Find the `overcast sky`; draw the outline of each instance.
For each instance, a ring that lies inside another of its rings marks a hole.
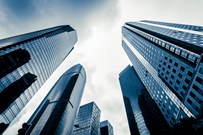
[[[163,21],[190,24],[203,25],[203,1],[201,0],[121,0],[0,0],[0,38],[10,37],[15,35],[64,24],[69,24],[77,31],[78,37],[78,41],[74,49],[64,62],[48,81],[23,110],[12,124],[13,129],[6,132],[9,134],[18,130],[22,123],[26,121],[51,87],[64,71],[73,65],[79,63],[83,65],[87,74],[87,81],[81,105],[94,100],[101,110],[102,114],[101,120],[108,119],[114,128],[115,135],[126,135],[130,134],[126,116],[121,92],[118,80],[118,75],[130,62],[128,59],[121,46],[121,28],[124,23],[128,21],[151,20]]]

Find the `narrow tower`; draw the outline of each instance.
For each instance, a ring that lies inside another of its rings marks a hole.
[[[25,135],[23,134],[32,135],[40,134],[55,135],[68,135],[72,133],[74,122],[75,119],[78,111],[84,88],[86,80],[86,76],[84,68],[79,64],[72,67],[63,74],[55,84],[52,88],[48,94],[44,99],[40,105],[30,118],[27,123],[24,123],[22,128],[18,131],[20,135]]]

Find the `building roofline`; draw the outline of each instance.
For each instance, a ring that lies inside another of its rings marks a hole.
[[[41,30],[36,31],[23,34],[19,35],[6,38],[0,40],[0,50],[3,49],[8,48],[6,47],[11,47],[11,46],[25,42],[29,40],[31,40],[44,35],[47,34],[49,34],[56,31],[61,30],[63,30],[60,32],[65,32],[65,31],[69,32],[72,31],[76,31],[69,25],[60,25],[62,26],[57,26]]]

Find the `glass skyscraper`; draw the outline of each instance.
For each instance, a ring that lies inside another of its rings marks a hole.
[[[76,118],[72,135],[100,135],[100,118],[101,112],[97,105],[93,102],[90,102],[90,103],[80,106],[79,113],[78,111],[78,116]]]
[[[139,78],[136,72],[132,66],[127,66],[119,75],[119,79],[121,88],[127,116],[129,126],[131,134],[134,135],[140,135],[138,134],[145,135],[149,134],[153,135],[157,135],[163,133],[163,130],[169,129],[169,126],[164,118],[155,102],[151,97]]]
[[[180,120],[180,119],[190,117],[197,117],[201,113],[203,100],[203,39],[202,26],[194,26],[190,25],[169,23],[150,21],[143,21],[139,22],[126,22],[122,28],[122,45],[140,79],[144,85],[152,99],[154,100],[169,125],[172,126]]]
[[[0,133],[2,133],[5,129],[13,120],[40,88],[53,72],[73,49],[75,44],[77,40],[77,35],[75,30],[68,25],[63,25],[65,26],[60,26],[46,29],[30,33],[12,37],[0,40]]]
[[[107,120],[100,122],[100,131],[101,135],[114,135],[113,131],[113,127],[112,126],[109,122],[110,121]]]
[[[72,132],[75,118],[76,118],[80,103],[83,93],[85,85],[86,79],[86,74],[84,68],[79,64],[72,67],[63,74],[51,89],[47,96],[44,99],[40,105],[30,118],[27,123],[24,123],[22,128],[18,131],[20,135],[25,134],[29,135],[44,134],[49,135],[53,134],[58,135],[70,135]]]

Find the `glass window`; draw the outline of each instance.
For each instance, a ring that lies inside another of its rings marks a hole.
[[[196,80],[197,82],[201,84],[202,84],[203,80],[199,77],[197,75]]]
[[[200,68],[199,70],[199,74],[200,72],[203,76],[203,68]]]
[[[180,69],[180,70],[184,72],[185,71],[185,67],[181,66]]]
[[[193,74],[192,71],[188,71],[187,75],[188,74],[191,78]]]

